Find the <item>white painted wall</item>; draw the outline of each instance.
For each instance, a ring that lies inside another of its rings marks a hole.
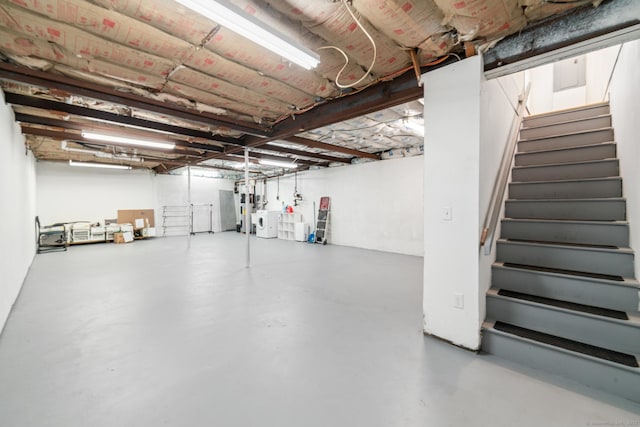
[[[234,190],[234,183],[232,180],[215,178],[192,176],[191,181],[191,202],[195,205],[204,205],[213,204],[213,231],[217,232],[221,230],[219,195],[219,190]],[[161,207],[167,205],[180,205],[188,203],[188,184],[186,176],[172,175],[157,175],[154,180],[156,188],[157,199],[156,210],[157,225],[159,225],[161,220]],[[196,207],[194,213],[194,230],[197,232],[206,230],[207,215],[204,207]]]
[[[156,224],[159,233],[162,222],[162,205],[187,204],[187,177],[182,175],[156,175],[151,172],[134,170],[127,171],[104,169],[70,167],[67,163],[41,162],[37,163],[38,190],[37,209],[43,224],[77,221],[102,222],[106,219],[117,217],[117,211],[121,209],[154,209]],[[214,231],[220,231],[219,203],[218,189],[233,190],[233,182],[225,179],[198,177],[192,177],[192,204],[214,204]]]
[[[575,107],[587,104],[596,103],[606,100],[606,89],[619,49],[619,45],[586,54],[586,85],[557,92],[553,92],[553,63],[545,65],[526,71],[526,80],[532,82],[532,87],[529,99],[528,106],[531,114],[539,114],[551,111]]]
[[[0,246],[0,332],[4,326],[10,311],[20,291],[23,282],[35,254],[35,246],[36,186],[35,163],[33,156],[25,151],[24,138],[19,127],[15,122],[13,112],[4,102],[4,94],[0,90],[0,135],[2,139],[0,145],[0,231],[4,244]]]
[[[485,293],[489,286],[491,265],[494,255],[487,257],[479,253],[479,237],[500,162],[515,113],[516,100],[524,84],[523,74],[487,82],[482,75],[482,58],[474,57],[423,75],[425,87],[424,224],[424,283],[423,304],[425,332],[471,349],[478,349],[480,345],[480,330],[485,311]],[[454,308],[455,295],[463,295],[464,308]],[[451,208],[451,220],[445,220],[444,211]]]
[[[419,256],[423,254],[423,201],[422,182],[423,160],[422,156],[417,156],[327,169],[302,172],[298,174],[298,190],[304,197],[303,203],[293,209],[303,214],[303,221],[311,225],[313,230],[314,215],[313,202],[315,201],[317,210],[320,197],[329,195],[332,201],[330,233],[328,241],[332,244],[364,248]],[[290,175],[279,179],[280,192],[280,200],[277,200],[277,180],[273,179],[267,182],[267,210],[281,210],[283,201],[286,205],[293,205],[294,177]]]
[[[516,118],[519,97],[523,94],[525,85],[524,72],[522,72],[496,79],[486,81],[483,77],[481,99],[480,139],[479,209],[481,230],[491,201],[491,197],[508,141],[512,127]],[[499,221],[494,234],[491,251],[488,255],[481,251],[479,263],[479,326],[484,321],[486,314],[485,294],[491,285],[491,267],[495,259],[495,251],[496,241],[502,232]],[[503,218],[504,202],[501,209],[500,218]],[[505,193],[503,199],[507,198]]]
[[[102,222],[106,219],[117,218],[117,209],[136,209],[153,208],[155,204],[155,196],[153,176],[149,171],[104,169],[72,167],[65,163],[38,161],[36,169],[37,173],[37,208],[42,224],[79,221]]]
[[[627,200],[627,218],[630,222],[630,232],[631,247],[636,251],[635,262],[635,270],[636,278],[640,277],[640,257],[638,252],[640,248],[640,167],[640,141],[638,137],[640,133],[640,88],[639,82],[640,58],[640,41],[636,40],[623,45],[610,87],[611,109],[620,166],[623,179],[623,193]]]
[[[479,330],[478,326],[480,290],[478,284],[479,264],[478,245],[480,208],[478,179],[480,171],[480,121],[482,78],[482,60],[477,56],[425,74],[423,78],[425,89],[425,114],[424,195],[425,204],[424,219],[424,280],[423,307],[425,332],[450,341],[458,345],[476,350],[479,346]],[[464,309],[454,308],[454,294],[461,294],[464,298]],[[451,220],[445,220],[442,213],[446,209],[451,209]]]

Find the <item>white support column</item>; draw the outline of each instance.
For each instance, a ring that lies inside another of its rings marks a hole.
[[[251,211],[250,197],[249,174],[249,153],[248,148],[244,148],[245,172],[245,216],[244,220],[246,236],[246,262],[245,267],[250,269],[250,233],[251,229],[250,218]]]
[[[193,211],[191,193],[191,166],[187,164],[187,202],[189,215],[188,238],[188,248],[191,248],[191,238],[192,234],[191,234],[193,227]]]
[[[470,349],[478,349],[480,342],[479,298],[484,298],[479,289],[479,231],[481,226],[479,208],[479,168],[480,162],[482,62],[480,57],[473,57],[425,74],[422,79],[425,87],[424,108],[425,127],[424,168],[424,280],[423,307],[425,332]]]

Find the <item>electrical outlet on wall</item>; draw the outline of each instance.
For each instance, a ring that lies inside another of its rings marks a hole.
[[[454,308],[460,309],[464,309],[464,295],[461,293],[454,293]]]

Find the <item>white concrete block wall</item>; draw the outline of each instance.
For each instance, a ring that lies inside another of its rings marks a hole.
[[[117,218],[117,209],[138,209],[153,208],[155,204],[154,177],[151,172],[142,170],[128,170],[104,169],[73,167],[63,162],[58,163],[54,162],[39,161],[36,168],[38,180],[38,192],[37,205],[38,213],[43,224],[78,221],[102,222],[106,219]]]
[[[4,94],[0,91],[0,233],[3,243],[0,247],[0,331],[2,330],[12,307],[20,291],[22,284],[34,257],[36,248],[35,241],[36,189],[35,161],[31,153],[25,150],[24,139],[19,127],[15,122],[12,109],[4,103]]]
[[[317,213],[320,197],[329,195],[332,199],[330,233],[328,241],[332,244],[421,256],[423,252],[423,194],[422,190],[423,176],[423,156],[417,156],[298,173],[297,182],[297,189],[303,196],[303,202],[293,209],[303,214],[303,221],[314,227],[314,200]],[[289,175],[279,179],[279,200],[277,200],[278,192],[278,181],[274,179],[267,181],[267,210],[282,210],[282,204],[293,206],[293,194],[295,186],[295,176]]]
[[[182,175],[156,175],[152,172],[141,170],[119,170],[70,167],[67,163],[37,162],[38,190],[37,208],[43,224],[77,221],[103,222],[105,219],[116,218],[118,209],[154,209],[157,231],[162,224],[162,206],[187,204],[187,177]],[[233,190],[233,182],[225,179],[198,177],[192,177],[192,204],[214,204],[214,231],[220,231],[219,204],[219,189]]]

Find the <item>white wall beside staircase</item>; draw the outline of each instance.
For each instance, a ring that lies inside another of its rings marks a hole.
[[[480,330],[485,311],[485,293],[490,283],[490,268],[494,255],[486,257],[480,253],[479,239],[483,221],[515,111],[517,96],[523,87],[524,77],[520,74],[490,81],[483,79],[482,57],[473,57],[425,74],[423,78],[425,88],[424,223],[424,282],[423,307],[425,332],[470,349],[478,349],[480,345]],[[457,296],[461,296],[465,305],[460,308],[453,307]],[[451,220],[443,218],[447,209],[451,212]]]
[[[640,41],[637,40],[623,44],[620,54],[611,82],[610,90],[611,110],[616,142],[617,142],[621,173],[623,180],[623,194],[627,201],[627,218],[630,223],[630,243],[635,252],[635,270],[636,278],[640,277],[640,167],[640,113],[640,89],[639,80],[640,60]]]

